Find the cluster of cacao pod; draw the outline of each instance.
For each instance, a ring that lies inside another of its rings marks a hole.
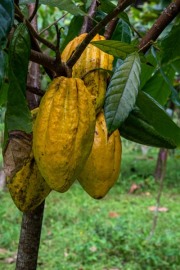
[[[118,129],[109,135],[107,130],[103,108],[107,85],[108,73],[104,70],[112,70],[113,57],[90,44],[89,44],[84,51],[81,56],[72,69],[72,77],[68,78],[61,76],[53,79],[41,101],[40,105],[34,114],[35,121],[33,127],[33,140],[31,152],[28,158],[21,168],[8,182],[10,192],[16,204],[21,211],[30,211],[37,207],[45,198],[51,190],[62,192],[66,192],[77,179],[85,191],[92,197],[98,199],[103,198],[116,181],[119,175],[121,159],[121,144],[120,135]],[[62,61],[66,62],[87,34],[82,34],[70,42],[61,54]],[[101,40],[105,38],[97,34],[93,40]]]

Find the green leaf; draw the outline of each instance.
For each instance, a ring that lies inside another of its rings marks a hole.
[[[14,16],[14,4],[12,0],[2,0],[0,4],[0,48],[1,48],[5,45],[6,39],[7,36],[11,28],[13,22]]]
[[[137,107],[136,108],[132,110],[128,117],[125,121],[120,127],[119,129],[121,136],[131,141],[141,144],[156,147],[166,148],[171,149],[176,148],[176,145],[174,144],[166,138],[165,138],[163,134],[158,132],[153,126],[149,124],[148,120],[144,116],[141,110]]]
[[[130,55],[131,53],[136,51],[137,49],[133,46],[127,43],[119,41],[113,40],[103,40],[101,41],[92,41],[91,44],[92,44],[100,49],[105,52],[114,56],[118,58],[125,59],[129,53]]]
[[[142,90],[150,95],[162,105],[165,105],[167,102],[169,95],[170,97],[171,92],[169,88],[169,87],[166,82],[162,76],[160,71],[158,69],[158,71],[154,73],[152,77],[146,82],[142,89]]]
[[[128,116],[128,115],[133,108],[136,100],[136,97],[138,93],[138,89],[140,82],[139,78],[140,74],[140,61],[139,56],[136,52],[127,57],[123,64],[115,70],[107,90],[105,101],[105,109],[104,107],[106,121],[107,125],[108,131],[111,132],[118,128],[121,124]]]
[[[154,47],[152,45],[151,50],[152,54],[157,63],[158,69],[151,77],[146,83],[142,89],[144,91],[151,95],[154,98],[162,105],[166,104],[169,97],[171,94],[171,98],[176,105],[180,107],[180,100],[178,96],[178,94],[176,90],[173,86],[174,76],[175,78],[175,72],[171,65],[167,65],[162,68],[160,61],[158,60],[158,56]]]
[[[163,50],[162,57],[162,61],[161,63],[166,65],[174,62],[175,61],[180,60],[180,56],[179,51],[180,53],[180,24],[178,23],[174,25],[171,30],[168,34],[161,42],[162,52]]]
[[[61,10],[63,10],[69,12],[70,14],[78,16],[79,15],[84,16],[87,14],[81,10],[72,0],[60,0],[62,1],[56,0],[40,0],[39,3],[42,4],[50,6],[57,7]],[[33,3],[36,1],[34,0],[21,0],[20,3],[21,4],[26,4]]]
[[[11,41],[9,48],[9,83],[7,107],[5,119],[6,124],[8,132],[14,130],[21,130],[27,132],[25,133],[30,133],[32,130],[31,117],[26,100],[26,84],[27,78],[28,66],[30,51],[30,39],[28,31],[24,24],[20,24],[17,28]]]
[[[5,107],[7,104],[7,96],[9,85],[8,83],[3,83],[1,88],[0,91],[0,107]]]
[[[118,23],[115,29],[111,38],[113,40],[117,40],[127,43],[131,43],[131,30],[129,26],[124,20],[120,19],[118,22]]]
[[[5,83],[5,78],[7,71],[7,67],[8,59],[7,55],[4,51],[0,51],[0,107],[5,106],[7,102],[7,91],[8,85],[9,84]]]
[[[5,59],[4,52],[2,51],[0,51],[0,90],[3,82],[5,71]]]
[[[176,147],[180,147],[180,129],[172,120],[167,114],[162,106],[149,95],[148,94],[143,92],[144,91],[139,91],[136,101],[136,104],[139,108],[146,119],[148,119],[149,124],[153,126],[155,130],[165,138],[172,144],[178,146]]]
[[[113,11],[116,7],[116,5],[115,5],[111,2],[107,0],[100,0],[100,2],[99,9],[108,14],[109,13]],[[120,12],[122,13],[119,13],[118,17],[122,19],[130,26],[130,23],[128,15],[124,12]]]

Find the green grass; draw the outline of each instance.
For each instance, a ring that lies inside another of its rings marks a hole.
[[[180,216],[179,205],[180,201],[179,197],[180,161],[180,152],[171,153],[168,159],[167,171],[165,181],[165,185],[161,200],[161,206],[169,208],[167,212],[159,213],[157,226],[153,237],[149,239],[153,221],[154,213],[147,208],[155,205],[158,189],[158,185],[154,183],[153,174],[155,168],[158,150],[150,148],[146,156],[143,156],[141,150],[137,145],[123,142],[123,156],[121,174],[119,180],[104,199],[97,201],[89,197],[76,182],[69,191],[63,194],[52,192],[49,196],[46,201],[38,264],[38,270],[110,270],[114,269],[129,270],[180,270]],[[0,193],[1,206],[0,211],[1,226],[0,227],[0,269],[15,269],[15,264],[14,260],[17,250],[20,226],[21,222],[21,214],[15,207],[7,191]],[[143,187],[134,194],[127,194],[132,183],[141,183]]]

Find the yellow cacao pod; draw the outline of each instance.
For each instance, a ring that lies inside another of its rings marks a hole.
[[[85,165],[83,169],[78,177],[78,181],[86,192],[92,197],[96,199],[100,199],[104,197],[112,186],[113,186],[118,178],[120,170],[121,158],[121,144],[120,135],[118,130],[114,131],[109,137],[108,134],[104,114],[103,112],[100,112],[97,117],[95,131],[93,147]]]
[[[84,51],[81,56],[73,67],[72,72],[73,77],[83,78],[85,84],[88,90],[96,99],[95,108],[96,114],[100,111],[104,104],[105,94],[107,86],[107,82],[108,74],[107,72],[102,70],[97,70],[100,69],[112,70],[113,56],[105,53],[96,47],[91,44],[89,44]],[[62,53],[61,57],[62,61],[66,62],[70,57],[73,53],[78,45],[83,41],[87,34],[88,33],[84,33],[70,41]],[[105,38],[98,34],[91,40],[94,41],[104,40]]]
[[[51,190],[41,175],[33,156],[32,152],[30,158],[26,161],[22,168],[17,172],[13,178],[7,178],[7,186],[11,195],[12,198],[15,204],[19,209],[20,211],[25,212],[29,212],[33,210],[39,205],[41,204],[43,200],[47,197]]]
[[[41,101],[38,114],[34,125],[33,134],[33,150],[36,161],[42,175],[50,187],[54,190],[61,192],[67,191],[74,181],[84,165],[86,160],[90,153],[92,147],[95,127],[95,112],[92,98],[82,80],[77,78],[66,78],[62,76],[53,80]]]

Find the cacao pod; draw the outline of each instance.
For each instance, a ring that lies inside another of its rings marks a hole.
[[[41,175],[35,162],[32,152],[32,136],[25,133],[21,131],[14,131],[9,135],[9,139],[4,155],[4,169],[6,176],[6,180],[9,191],[14,202],[21,212],[28,212],[34,210],[47,196],[51,190]],[[38,107],[32,111],[31,112],[33,126],[38,112]]]
[[[41,175],[36,163],[33,157],[33,154],[31,153],[30,157],[25,163],[21,169],[17,172],[13,178],[11,178],[7,177],[7,186],[14,202],[21,212],[29,212],[33,210],[39,205],[41,204],[43,200],[47,197],[51,190]]]
[[[36,161],[42,175],[50,187],[54,190],[61,192],[66,192],[75,180],[90,153],[92,147],[95,127],[95,112],[92,98],[82,80],[77,78],[66,78],[62,76],[53,80],[41,101],[38,114],[34,125],[33,134],[33,150]]]
[[[118,130],[115,130],[109,137],[107,130],[104,114],[103,112],[100,112],[97,117],[95,130],[94,141],[92,149],[83,169],[79,175],[78,180],[81,185],[86,192],[92,197],[96,199],[100,199],[104,197],[112,186],[113,186],[118,178],[120,170],[121,158],[121,144],[120,135]]]
[[[104,104],[106,88],[107,88],[107,83],[108,75],[107,71],[101,70],[103,69],[108,70],[112,70],[113,56],[106,53],[102,51],[96,47],[91,44],[89,44],[73,67],[72,72],[72,77],[83,78],[85,84],[88,90],[96,99],[95,108],[96,114],[100,111]],[[67,61],[73,53],[78,45],[83,41],[87,34],[88,33],[84,33],[70,41],[62,53],[61,57],[63,62],[67,62]],[[94,41],[104,40],[105,38],[98,34],[91,40]]]

